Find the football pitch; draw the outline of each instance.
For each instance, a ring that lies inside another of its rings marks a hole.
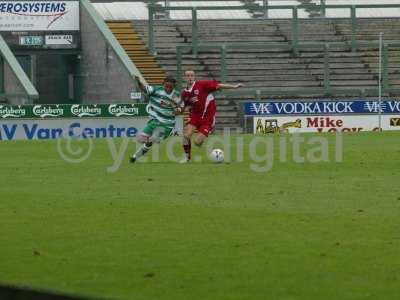
[[[0,283],[105,299],[252,299],[399,299],[400,271],[400,132],[343,134],[343,162],[335,161],[334,135],[319,135],[329,140],[329,161],[299,163],[290,158],[294,150],[288,145],[286,163],[279,160],[279,136],[274,137],[274,165],[268,172],[253,171],[248,147],[254,137],[250,135],[231,137],[232,157],[231,163],[215,164],[205,161],[205,149],[194,149],[194,153],[204,160],[183,165],[168,161],[165,155],[165,143],[159,147],[160,161],[128,164],[128,156],[135,148],[131,142],[120,167],[112,173],[106,170],[114,163],[106,140],[94,140],[92,154],[82,163],[70,163],[60,158],[55,141],[0,142]],[[243,139],[243,160],[238,162],[236,150],[238,139]],[[260,144],[257,151],[260,155],[265,149]],[[306,146],[300,150],[306,153],[310,147]],[[116,141],[117,150],[123,142]]]

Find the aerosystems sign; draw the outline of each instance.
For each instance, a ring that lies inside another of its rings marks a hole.
[[[400,114],[400,100],[387,100],[380,102],[375,100],[369,101],[358,100],[354,101],[344,101],[338,100],[336,101],[284,101],[248,102],[244,103],[244,111],[245,115],[250,116],[291,115],[339,115],[362,114],[376,114],[380,111],[384,114]]]
[[[79,31],[79,1],[0,1],[0,32],[3,31]]]
[[[347,115],[340,116],[336,115],[330,116],[284,116],[262,117],[254,117],[254,133],[257,134],[284,133],[295,133],[318,132],[351,132],[355,133],[365,131],[379,131],[379,115],[355,115],[351,116]],[[387,114],[381,116],[381,126],[383,130],[400,130],[400,114],[396,115],[385,115]]]
[[[147,104],[99,104],[97,105],[41,105],[19,106],[4,106],[0,105],[0,141],[19,140],[46,140],[62,138],[134,138],[143,128],[148,121]],[[178,117],[173,135],[180,135],[183,129],[183,117]]]

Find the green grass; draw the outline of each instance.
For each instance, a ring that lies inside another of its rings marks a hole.
[[[132,152],[135,144],[130,143],[121,168],[112,174],[105,169],[113,164],[106,141],[96,140],[90,158],[79,164],[66,163],[58,155],[55,142],[0,142],[0,282],[81,295],[119,299],[252,299],[398,299],[400,280],[400,189],[399,179],[400,159],[400,133],[368,133],[343,136],[343,162],[294,163],[288,150],[287,163],[280,163],[277,154],[272,171],[260,174],[251,170],[248,150],[244,153],[245,161],[215,165],[207,162],[182,165],[167,161],[161,148],[162,161],[158,163],[139,163],[133,166],[126,164],[128,152]],[[323,135],[330,140],[330,160],[334,158],[333,135]],[[252,136],[245,136],[246,150]],[[275,153],[278,149],[276,136]],[[196,150],[199,155],[205,151]]]

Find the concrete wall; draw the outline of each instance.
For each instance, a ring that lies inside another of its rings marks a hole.
[[[138,90],[134,81],[110,46],[107,45],[102,35],[84,9],[81,9],[81,34],[82,48],[81,63],[82,93],[82,103],[99,103],[122,102],[133,102],[130,98],[130,93]]]
[[[4,93],[9,94],[7,93],[13,94],[17,93],[18,94],[26,94],[26,93],[23,87],[17,78],[14,74],[11,68],[5,60],[4,62]],[[7,96],[3,99],[9,104],[15,105],[28,104],[29,102],[28,97],[24,96]]]

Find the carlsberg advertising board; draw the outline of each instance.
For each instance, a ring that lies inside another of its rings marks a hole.
[[[100,117],[107,118],[128,117],[147,116],[147,104],[139,103],[141,104],[102,104],[86,105],[82,104],[70,105],[66,104],[54,105],[32,105],[16,106],[0,105],[0,119],[22,119],[26,118],[33,119],[44,119],[48,118],[52,119],[56,118],[83,118]]]

